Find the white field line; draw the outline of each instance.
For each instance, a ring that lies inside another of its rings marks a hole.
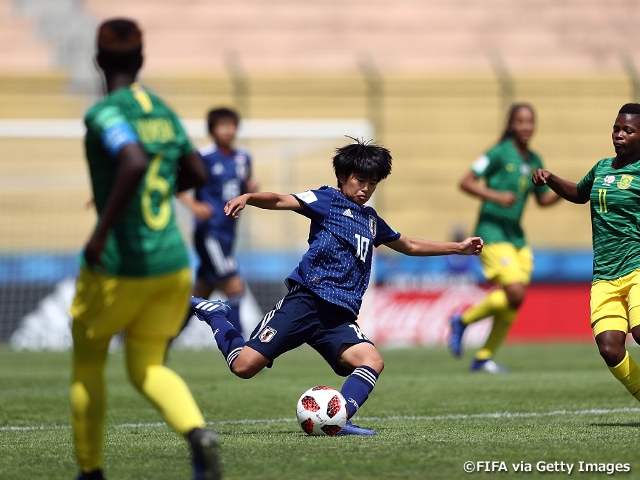
[[[433,421],[479,419],[499,419],[528,418],[560,416],[576,416],[603,415],[619,413],[640,413],[640,408],[618,408],[616,409],[557,410],[546,412],[504,412],[469,414],[451,414],[428,416],[402,416],[370,417],[358,416],[358,421]],[[243,425],[266,424],[285,423],[294,422],[295,418],[281,418],[279,419],[251,419],[231,420],[215,422],[208,422],[209,425]],[[42,425],[38,426],[0,426],[0,432],[9,431],[36,431],[65,430],[70,429],[71,425]],[[168,426],[163,421],[154,423],[132,423],[107,426],[107,428],[154,428]]]

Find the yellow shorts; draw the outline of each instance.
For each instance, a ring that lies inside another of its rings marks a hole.
[[[629,274],[614,280],[599,280],[592,284],[590,301],[591,317],[591,326],[593,330],[594,337],[605,331],[615,330],[627,333],[636,326],[640,325],[640,309],[635,308],[640,306],[640,270],[635,270]]]
[[[533,267],[533,254],[531,249],[528,245],[521,248],[516,248],[512,243],[493,243],[484,245],[480,257],[483,273],[488,280],[498,285],[502,286],[517,283],[529,284]]]
[[[109,338],[123,329],[141,338],[171,338],[178,334],[185,320],[191,289],[191,273],[189,267],[178,272],[154,277],[117,277],[96,273],[82,267],[76,283],[76,293],[70,311],[74,321],[82,325],[86,331],[86,335],[89,340],[96,340]]]

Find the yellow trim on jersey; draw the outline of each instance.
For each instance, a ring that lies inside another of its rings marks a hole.
[[[134,82],[130,87],[134,97],[140,105],[142,109],[145,113],[150,113],[153,109],[153,105],[151,100],[147,92],[143,89],[139,83]]]
[[[515,283],[522,283],[526,285],[530,283],[531,275],[533,268],[533,254],[531,249],[528,245],[521,248],[516,248],[513,244],[505,242],[485,244],[480,255],[483,273],[488,280],[502,286]]]

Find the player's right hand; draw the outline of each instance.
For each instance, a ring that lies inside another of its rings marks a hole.
[[[509,207],[514,204],[517,199],[516,195],[513,192],[507,191],[503,192],[500,192],[499,196],[496,200],[496,203],[503,207]]]
[[[84,255],[85,260],[90,270],[94,270],[98,267],[105,269],[104,264],[101,258],[101,255],[106,245],[107,238],[94,233],[85,246]]]
[[[192,212],[199,222],[204,222],[213,216],[214,211],[211,205],[206,202],[195,201],[192,205]]]

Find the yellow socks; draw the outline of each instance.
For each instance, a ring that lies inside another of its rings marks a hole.
[[[509,308],[509,304],[505,293],[503,289],[495,289],[485,296],[482,300],[465,311],[462,315],[462,324],[467,325],[488,317],[494,316],[499,312]]]
[[[462,316],[462,323],[467,325],[488,317],[493,316],[493,322],[491,331],[483,347],[476,353],[475,358],[479,360],[485,360],[493,357],[496,351],[502,344],[517,314],[517,310],[510,307],[507,298],[506,294],[503,289],[497,289],[492,291],[481,301],[464,312]]]
[[[492,358],[497,350],[503,343],[514,320],[518,311],[509,307],[507,309],[495,314],[491,330],[487,338],[483,347],[476,353],[475,358],[481,360]]]
[[[609,368],[614,377],[619,380],[636,399],[640,401],[640,369],[632,357],[631,358],[627,351],[624,358],[617,366]]]

